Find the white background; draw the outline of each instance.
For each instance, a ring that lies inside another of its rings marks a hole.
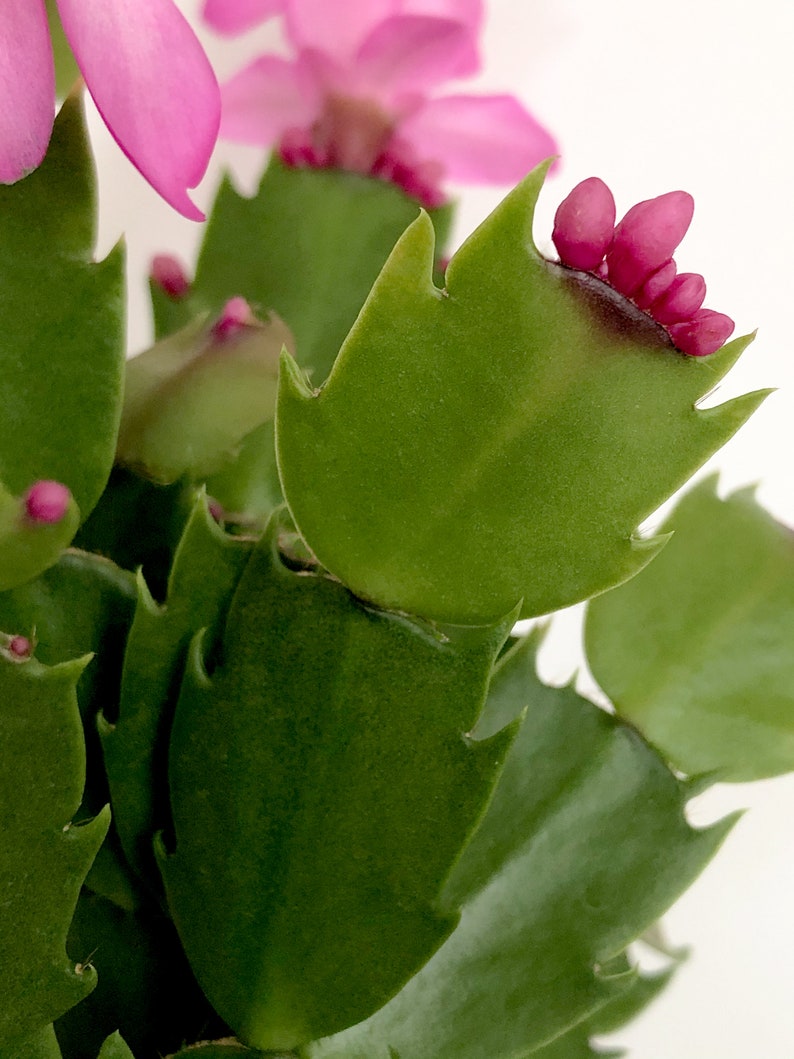
[[[787,0],[668,0],[652,3],[629,0],[491,0],[482,88],[513,91],[525,100],[559,137],[564,165],[547,188],[538,213],[536,238],[542,249],[547,243],[554,207],[576,181],[598,174],[614,189],[620,213],[638,201],[680,187],[695,194],[696,219],[677,257],[681,270],[703,272],[709,284],[708,306],[734,316],[739,334],[759,327],[758,338],[720,392],[720,397],[771,385],[781,388],[708,467],[722,469],[725,488],[761,481],[760,497],[778,517],[794,526],[792,450],[794,439],[794,169],[794,63],[794,4]],[[704,823],[735,807],[750,807],[720,855],[666,919],[672,942],[693,945],[694,953],[667,994],[636,1024],[617,1036],[637,1059],[781,1059],[794,1058],[794,778],[713,791],[693,808],[693,819]],[[104,254],[123,231],[127,236],[131,268],[130,344],[133,351],[145,345],[150,329],[143,282],[151,253],[175,249],[190,262],[201,228],[173,215],[133,171],[96,122],[102,205],[101,250]],[[222,145],[195,200],[207,206],[225,164],[251,189],[264,154]],[[547,677],[563,681],[579,663],[578,617],[564,614],[543,663]],[[231,72],[270,38],[267,32],[232,44],[203,35],[221,75]],[[499,199],[499,192],[465,190],[459,232],[465,235]],[[184,10],[194,12],[197,2],[184,0]]]

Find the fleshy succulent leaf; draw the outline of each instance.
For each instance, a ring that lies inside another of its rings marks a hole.
[[[275,316],[264,322],[253,319],[234,334],[218,335],[218,324],[204,316],[127,362],[124,405],[118,442],[118,460],[161,484],[170,484],[184,476],[200,480],[232,461],[245,436],[274,416],[279,357],[283,347],[293,348],[292,337],[283,323]]]
[[[0,480],[11,494],[20,495],[35,481],[46,479],[64,483],[71,490],[83,520],[89,514],[103,489],[112,465],[121,404],[124,359],[123,336],[124,314],[123,256],[117,248],[104,262],[93,264],[96,208],[95,182],[80,98],[70,97],[60,111],[45,161],[37,171],[16,185],[0,187],[0,375],[3,380],[3,417],[7,427],[0,442]]]
[[[69,499],[64,516],[55,522],[35,521],[29,517],[24,496],[15,497],[0,484],[0,592],[15,588],[34,578],[54,563],[73,538],[79,525],[79,512],[73,498]]]
[[[514,1059],[528,1055],[631,989],[636,977],[617,956],[672,903],[712,857],[731,824],[727,820],[705,831],[692,830],[684,819],[685,789],[632,729],[580,697],[572,688],[545,688],[534,674],[534,639],[516,643],[497,663],[483,729],[524,710],[524,723],[509,752],[491,804],[446,886],[445,900],[450,905],[464,904],[460,923],[446,943],[394,999],[363,1024],[307,1048],[309,1059],[387,1059],[390,1047],[402,1059]]]
[[[432,224],[422,215],[406,232],[388,260],[322,388],[315,391],[286,357],[277,410],[277,449],[283,492],[297,527],[320,562],[364,600],[433,619],[469,624],[496,619],[523,598],[525,616],[547,612],[590,596],[631,577],[657,553],[661,541],[637,540],[636,527],[736,430],[763,398],[757,393],[702,411],[693,406],[719,381],[749,340],[738,340],[702,362],[676,353],[662,329],[599,280],[543,260],[530,241],[531,220],[544,175],[540,168],[513,191],[450,261],[443,292],[430,281],[434,254]]]
[[[452,931],[458,915],[438,905],[442,883],[485,807],[513,732],[507,729],[480,743],[467,736],[483,704],[491,666],[510,625],[436,633],[402,617],[366,610],[338,583],[319,574],[287,570],[277,551],[278,525],[275,519],[241,578],[212,675],[205,672],[201,636],[194,643],[172,730],[168,767],[176,851],[160,856],[169,905],[196,977],[220,1014],[245,1043],[263,1049],[285,1050],[363,1019],[396,992]]]
[[[636,580],[590,603],[586,627],[587,654],[594,674],[620,714],[636,726],[679,769],[692,776],[711,773],[714,781],[748,781],[794,770],[794,534],[760,507],[750,490],[739,491],[723,501],[716,494],[716,478],[707,479],[685,495],[664,525],[675,534],[663,554]]]
[[[98,1059],[135,1059],[131,1051],[119,1033],[115,1032],[105,1040],[100,1050]]]
[[[19,661],[6,651],[0,651],[0,740],[6,757],[0,777],[0,811],[3,823],[0,833],[0,954],[7,969],[0,984],[0,1052],[11,1055],[30,1038],[41,1038],[53,1020],[88,994],[96,983],[93,969],[69,962],[64,944],[81,886],[107,830],[110,815],[106,808],[92,821],[73,826],[73,818],[81,801],[85,772],[85,749],[75,690],[87,658],[48,668],[32,657]]]
[[[195,278],[188,296],[175,301],[153,285],[153,296],[158,336],[169,335],[199,312],[217,313],[229,297],[244,296],[256,310],[277,312],[294,334],[298,361],[317,383],[326,378],[341,344],[395,242],[417,215],[417,204],[390,184],[339,171],[288,168],[273,158],[253,199],[241,196],[227,179],[222,185],[210,216]],[[449,223],[448,208],[433,213],[443,239]]]
[[[141,878],[159,886],[159,874],[153,861],[152,842],[155,831],[167,824],[169,817],[165,772],[168,735],[188,644],[199,629],[212,628],[221,620],[250,553],[251,541],[227,536],[209,514],[204,494],[198,496],[175,556],[169,580],[167,600],[161,608],[153,599],[142,575],[138,574],[138,604],[126,648],[118,719],[107,717],[99,723],[113,804],[115,824],[128,859]]]

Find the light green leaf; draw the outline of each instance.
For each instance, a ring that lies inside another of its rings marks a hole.
[[[255,197],[247,199],[236,192],[229,180],[223,181],[209,219],[190,298],[174,302],[155,289],[153,295],[158,336],[171,334],[199,312],[218,313],[229,297],[244,296],[256,310],[275,311],[295,334],[298,361],[318,383],[326,377],[344,339],[390,251],[407,226],[416,218],[419,206],[392,184],[340,171],[286,168],[274,157],[265,173]],[[440,230],[445,233],[449,223],[448,209],[433,214]]]
[[[225,535],[208,513],[205,496],[198,496],[173,562],[165,605],[160,607],[152,598],[142,574],[138,575],[138,603],[125,654],[118,720],[108,716],[99,723],[117,830],[128,859],[141,878],[159,888],[159,876],[152,853],[152,835],[169,821],[166,767],[168,736],[188,645],[197,630],[220,624],[250,552],[251,541]]]
[[[401,1059],[522,1059],[631,989],[636,979],[616,957],[672,903],[707,863],[728,831],[730,820],[705,831],[691,830],[684,818],[685,790],[634,730],[577,695],[573,689],[544,687],[534,675],[534,640],[515,644],[498,662],[483,728],[525,708],[523,725],[511,748],[489,809],[449,880],[444,896],[448,906],[463,902],[462,920],[447,942],[392,1001],[361,1025],[304,1049],[310,1059],[387,1059],[390,1046]]]
[[[675,534],[662,555],[635,581],[590,603],[585,640],[592,671],[621,714],[638,727],[679,769],[691,775],[712,773],[715,780],[744,781],[767,777],[794,769],[794,540],[791,530],[777,522],[756,503],[751,490],[741,491],[723,501],[716,494],[716,479],[704,481],[681,500],[663,528]]]
[[[98,1059],[135,1059],[135,1057],[118,1032],[116,1032],[106,1039],[99,1053]]]
[[[326,386],[314,391],[291,360],[285,357],[277,415],[277,452],[284,495],[300,532],[321,563],[363,599],[428,618],[471,624],[495,619],[524,599],[524,615],[545,613],[593,595],[632,576],[657,552],[660,542],[636,540],[636,527],[741,425],[765,395],[756,393],[709,410],[695,410],[695,402],[714,387],[749,341],[741,338],[708,358],[690,358],[674,351],[665,331],[601,281],[543,260],[530,240],[531,223],[544,168],[531,174],[460,249],[447,268],[444,292],[432,286],[433,229],[424,215],[400,239],[345,343]]]
[[[39,169],[13,186],[0,186],[0,391],[5,429],[0,440],[0,480],[11,494],[22,495],[35,480],[54,479],[69,485],[83,519],[88,516],[103,489],[112,464],[121,405],[124,357],[123,338],[124,304],[123,255],[118,248],[102,263],[94,264],[96,187],[80,98],[74,95],[64,104],[57,119],[47,156]]]
[[[88,994],[96,982],[92,968],[79,968],[67,958],[65,947],[67,933],[81,885],[105,835],[110,817],[106,809],[91,821],[74,827],[71,821],[81,801],[85,771],[85,751],[75,688],[87,659],[47,668],[33,658],[15,661],[10,652],[0,651],[0,742],[4,750],[4,766],[0,774],[0,893],[0,961],[6,970],[0,982],[0,1054],[10,1054],[32,1036],[41,1034],[57,1017]]]
[[[160,483],[169,484],[186,475],[198,480],[231,463],[245,437],[256,428],[272,420],[275,408],[279,356],[282,348],[294,346],[289,331],[276,316],[263,323],[254,320],[234,334],[218,337],[212,321],[203,317],[127,362],[124,404],[117,453],[120,462]]]
[[[16,1045],[9,1049],[4,1049],[2,1053],[4,1059],[63,1059],[52,1026],[49,1026],[37,1032],[20,1044]]]
[[[171,735],[169,774],[176,846],[161,862],[170,908],[197,979],[219,1013],[245,1043],[263,1049],[287,1049],[360,1020],[384,1003],[427,959],[455,926],[456,912],[438,907],[442,883],[485,807],[511,737],[507,731],[481,743],[467,737],[482,705],[492,664],[508,627],[433,632],[402,617],[366,610],[337,582],[313,573],[288,571],[276,551],[276,524],[254,553],[239,585],[211,677],[204,671],[201,637],[194,644]]]

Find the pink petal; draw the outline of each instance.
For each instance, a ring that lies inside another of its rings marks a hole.
[[[186,189],[195,187],[204,175],[217,137],[220,114],[219,90],[211,66],[189,24],[170,0],[57,0],[64,30],[98,109],[120,147],[156,191],[179,212],[192,219],[203,220],[203,215],[191,202]]]
[[[217,32],[227,35],[239,34],[259,24],[269,18],[282,13],[287,0],[205,0],[202,17]]]
[[[535,120],[517,99],[508,95],[478,96],[458,94],[429,101],[400,124],[400,135],[409,142],[420,157],[438,161],[443,165],[446,176],[455,180],[499,184],[515,183],[542,160],[556,153],[557,145],[548,131]]]
[[[670,258],[686,233],[693,215],[694,201],[687,192],[674,191],[633,206],[616,227],[613,245],[607,257],[610,283],[627,296],[633,295],[651,274]]]
[[[40,164],[46,152],[53,124],[55,92],[54,67],[46,11],[42,0],[0,1],[0,111],[0,183],[14,183]]]
[[[222,116],[221,133],[224,138],[238,142],[256,145],[269,145],[275,143],[287,129],[308,124],[316,117],[320,104],[309,72],[301,60],[295,62],[272,56],[261,56],[222,86]]]
[[[401,0],[397,9],[399,14],[423,15],[455,20],[463,24],[472,36],[478,36],[481,32],[484,19],[484,5],[482,0]]]
[[[616,211],[614,199],[610,190],[603,181],[596,177],[591,177],[578,184],[556,210],[552,239],[563,263],[571,267],[585,271],[593,271],[600,264],[612,242]]]
[[[352,73],[362,90],[386,99],[404,93],[422,93],[452,78],[464,76],[477,71],[479,60],[475,39],[464,24],[451,20],[415,15],[399,15],[383,21],[368,35],[356,54]]]
[[[682,273],[675,278],[666,292],[652,304],[650,311],[652,316],[661,324],[672,324],[690,320],[701,307],[706,295],[706,282],[700,274]]]
[[[735,326],[734,321],[725,315],[708,309],[700,309],[690,321],[673,325],[667,328],[674,343],[679,350],[691,356],[705,356],[714,352],[724,344],[733,332]]]
[[[640,309],[646,310],[667,291],[676,276],[677,268],[676,264],[671,258],[661,266],[648,278],[640,289],[634,296],[634,300]]]
[[[397,12],[399,5],[398,0],[344,0],[343,10],[332,0],[286,0],[286,17],[287,33],[291,42],[298,50],[314,49],[340,60],[350,60],[369,33],[381,22]]]

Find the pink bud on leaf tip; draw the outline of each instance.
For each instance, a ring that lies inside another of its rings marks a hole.
[[[634,300],[639,308],[646,310],[666,292],[676,277],[677,267],[674,261],[670,259],[652,274],[634,296]]]
[[[31,642],[27,637],[20,635],[16,635],[11,637],[7,645],[7,649],[11,655],[20,660],[24,660],[30,657],[33,649]]]
[[[31,486],[24,499],[25,511],[29,519],[33,522],[41,524],[55,524],[60,522],[64,517],[68,509],[71,496],[68,487],[59,482],[51,480],[42,480]]]
[[[706,284],[702,275],[691,273],[682,273],[677,276],[668,289],[650,308],[651,315],[659,322],[666,325],[690,320],[701,307],[706,294]]]
[[[256,322],[247,300],[241,297],[236,297],[228,300],[213,328],[213,336],[221,342],[235,335]]]
[[[616,227],[613,244],[607,255],[610,283],[622,293],[628,296],[634,295],[651,275],[669,259],[682,240],[691,222],[694,210],[694,199],[684,191],[674,191],[639,203],[630,209]]]
[[[185,270],[177,258],[167,254],[161,254],[155,256],[152,260],[150,272],[150,276],[153,283],[162,289],[167,296],[175,300],[179,300],[187,296],[190,290],[190,284]]]
[[[610,190],[600,178],[592,177],[579,183],[562,202],[556,211],[552,239],[563,264],[584,271],[596,270],[612,243],[616,211],[614,199]]]
[[[696,312],[691,320],[669,326],[668,330],[674,343],[679,350],[690,356],[706,356],[714,352],[724,344],[733,332],[735,325],[733,321],[725,315],[708,309],[701,309]]]

